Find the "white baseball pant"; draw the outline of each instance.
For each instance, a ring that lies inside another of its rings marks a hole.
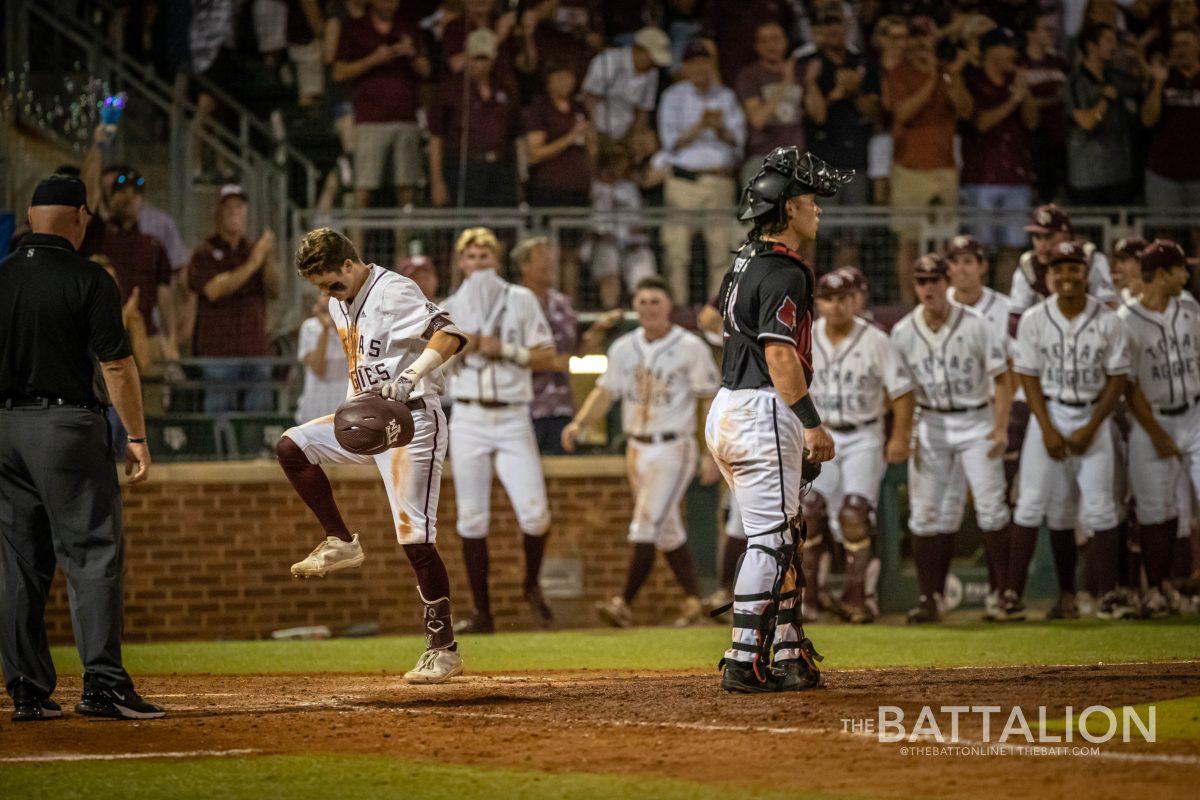
[[[447,447],[447,424],[437,396],[424,397],[426,408],[412,412],[415,434],[409,444],[401,448],[393,448],[374,456],[358,455],[345,450],[336,441],[333,415],[325,416],[286,430],[283,435],[294,442],[314,465],[334,463],[376,464],[383,481],[391,509],[398,542],[403,545],[408,544],[435,543],[437,534],[436,521],[442,473]]]
[[[830,528],[836,540],[842,541],[839,513],[845,497],[849,495],[858,495],[868,500],[872,508],[876,506],[883,476],[886,469],[884,450],[883,423],[879,421],[867,427],[844,433],[830,431],[835,447],[835,456],[833,460],[823,463],[820,475],[813,482],[811,491],[819,493],[824,499],[828,510]]]
[[[1118,516],[1113,491],[1114,484],[1115,446],[1109,427],[1112,420],[1106,419],[1083,456],[1068,456],[1059,462],[1051,459],[1046,450],[1040,424],[1032,417],[1022,448],[1019,471],[1019,489],[1014,521],[1024,527],[1038,527],[1044,522],[1052,530],[1075,529],[1077,517],[1089,531],[1107,530],[1118,526]],[[1047,400],[1048,414],[1056,429],[1065,437],[1084,426],[1091,417],[1093,407],[1074,408]]]
[[[760,620],[771,602],[771,594],[781,577],[777,559],[755,545],[781,551],[798,549],[798,532],[790,526],[799,522],[800,509],[801,475],[804,440],[800,422],[773,388],[738,390],[721,389],[714,399],[705,424],[706,443],[738,503],[749,545],[735,580],[733,613],[735,620]],[[774,657],[775,661],[800,659],[798,628],[796,622],[798,591],[794,575],[786,577],[779,598]],[[734,622],[732,647],[726,651],[726,659],[753,663],[757,652],[759,631],[756,627],[740,627]]]
[[[1139,423],[1131,426],[1129,446],[1130,460],[1129,478],[1136,501],[1135,505],[1138,522],[1144,525],[1160,523],[1180,516],[1182,511],[1190,512],[1190,507],[1181,510],[1180,503],[1193,488],[1200,493],[1200,406],[1194,406],[1184,413],[1174,416],[1157,414],[1156,419],[1183,453],[1183,458],[1159,458],[1148,435]]]
[[[453,423],[450,428],[449,445],[450,462],[456,497],[458,535],[463,538],[478,539],[487,537],[489,529],[491,489],[494,469],[511,503],[521,531],[530,536],[543,536],[549,528],[550,518],[545,484],[528,405],[518,404],[496,408],[486,408],[476,403],[455,402]]]
[[[730,491],[728,498],[728,513],[725,528],[725,533],[729,538],[746,539],[745,531],[737,501],[736,495]]]
[[[961,474],[960,481],[970,487],[980,528],[985,531],[999,530],[1010,522],[1010,513],[1006,500],[1006,486],[1002,458],[989,458],[988,451],[992,445],[988,438],[994,427],[994,416],[990,407],[973,411],[946,413],[920,409],[916,425],[917,444],[908,466],[909,499],[910,505],[909,529],[912,534],[924,536],[957,532],[961,527],[965,509],[965,493],[960,487],[956,492],[954,482],[956,473]]]
[[[687,542],[687,534],[680,509],[681,501],[696,471],[696,446],[691,433],[667,442],[643,443],[630,439],[626,450],[627,469],[630,485],[635,494],[635,503],[628,538],[631,543],[653,543],[660,552],[672,552]]]

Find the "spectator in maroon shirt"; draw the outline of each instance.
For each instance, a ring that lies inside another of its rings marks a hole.
[[[192,354],[201,358],[232,359],[269,356],[266,324],[267,298],[278,295],[281,275],[273,254],[275,236],[267,229],[252,245],[247,237],[248,209],[247,197],[239,185],[225,185],[219,190],[215,233],[196,248],[187,269],[189,288],[198,295]],[[273,408],[270,367],[262,364],[224,361],[202,366],[203,379],[212,385],[206,387],[204,409],[209,415],[238,410],[265,411]],[[231,382],[256,382],[261,385],[250,388],[220,387]]]
[[[566,66],[574,75],[577,84],[581,81],[592,57],[607,46],[603,35],[605,4],[600,0],[543,0],[522,13],[519,26],[525,36],[531,39],[524,50],[533,52],[539,64],[546,65],[551,57],[557,66]]]
[[[796,19],[792,4],[786,0],[708,0],[705,9],[705,29],[715,41],[718,51],[720,82],[731,86],[742,68],[755,60],[755,32],[763,22],[770,21],[778,23],[785,32],[794,31]]]
[[[1055,201],[1066,179],[1066,148],[1067,126],[1065,95],[1070,65],[1054,48],[1059,36],[1058,15],[1053,11],[1047,10],[1032,17],[1026,32],[1026,43],[1019,62],[1038,110],[1037,124],[1032,131],[1032,164],[1037,205]]]
[[[1200,128],[1200,34],[1194,26],[1174,30],[1170,36],[1169,59],[1165,62],[1157,59],[1151,66],[1152,83],[1141,108],[1141,121],[1151,132],[1145,176],[1146,203],[1153,208],[1168,209],[1182,213],[1200,206],[1200,168],[1195,155],[1195,141]]]
[[[369,207],[372,193],[383,184],[383,169],[390,153],[392,168],[391,184],[396,188],[398,205],[412,203],[422,179],[420,168],[420,132],[417,122],[417,112],[420,105],[420,81],[430,75],[430,63],[422,49],[423,35],[399,10],[399,0],[371,0],[368,14],[357,19],[349,18],[343,22],[333,69],[333,80],[347,83],[355,116],[355,200],[359,208]]]
[[[497,54],[494,58],[498,63],[498,70],[507,79],[512,78],[511,70],[512,64],[510,45],[516,31],[518,20],[516,12],[511,10],[500,12],[497,0],[463,0],[460,13],[454,15],[446,22],[441,34],[442,58],[451,73],[462,73],[468,61],[466,40],[474,30],[487,29],[495,33]]]
[[[596,148],[596,135],[582,104],[575,99],[576,78],[569,63],[559,62],[548,65],[545,81],[545,93],[536,98],[524,113],[525,140],[530,168],[528,199],[532,206],[583,206],[589,203],[592,169]]]
[[[766,156],[776,147],[793,145],[802,150],[805,146],[802,113],[802,77],[796,58],[787,58],[788,38],[782,26],[775,20],[760,22],[755,32],[754,45],[758,60],[743,67],[737,75],[734,90],[745,111],[748,135],[742,179],[743,185],[757,172]]]
[[[999,285],[1006,288],[1025,240],[1022,217],[1027,213],[1032,197],[1032,175],[1030,131],[1038,122],[1038,109],[1023,73],[1017,69],[1016,36],[1010,29],[999,27],[987,32],[980,40],[981,67],[968,67],[963,77],[973,102],[973,110],[962,130],[963,169],[961,177],[963,198],[966,204],[981,211],[1015,214],[1014,221],[972,226],[972,234],[986,247],[997,246],[1002,249],[996,262]]]
[[[430,134],[429,155],[432,201],[437,206],[456,205],[475,207],[511,207],[516,203],[516,177],[513,142],[517,134],[517,99],[511,86],[497,79],[493,71],[497,49],[497,36],[490,30],[481,27],[470,34],[467,41],[468,63],[463,74],[449,76],[442,84],[429,121]],[[459,163],[460,153],[465,149],[466,161]]]
[[[94,229],[96,235],[89,237],[84,246],[84,255],[99,254],[105,256],[116,271],[124,303],[135,290],[139,296],[139,310],[145,321],[151,345],[152,358],[156,363],[177,361],[179,357],[175,323],[175,305],[171,289],[172,269],[167,253],[160,241],[141,231],[138,220],[143,208],[145,179],[135,170],[127,169],[114,175],[111,181],[102,183],[103,206],[108,215],[102,226]]]

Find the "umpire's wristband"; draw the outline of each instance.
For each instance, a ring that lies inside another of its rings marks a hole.
[[[817,428],[821,426],[822,422],[818,412],[812,400],[811,395],[806,393],[800,400],[791,405],[791,409],[800,420],[804,428],[809,429]]]

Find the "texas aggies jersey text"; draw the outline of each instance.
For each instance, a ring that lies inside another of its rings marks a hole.
[[[1178,409],[1193,404],[1200,395],[1200,306],[1191,298],[1171,298],[1163,312],[1153,312],[1136,299],[1118,310],[1117,315],[1124,323],[1130,335],[1131,377],[1137,381],[1148,402],[1157,409]]]
[[[770,341],[788,342],[795,347],[808,381],[812,379],[811,340],[814,275],[798,254],[781,244],[773,242],[750,242],[739,251],[730,270],[724,278],[718,297],[724,324],[723,332],[725,343],[722,366],[722,386],[731,389],[752,389],[772,386],[763,346]]]
[[[913,389],[919,405],[933,410],[952,412],[982,407],[988,403],[994,379],[1007,370],[1007,355],[1003,341],[996,341],[982,315],[970,308],[952,306],[949,318],[934,332],[925,321],[924,307],[919,306],[893,327],[891,339],[904,366],[908,379],[899,383],[892,394],[896,397]]]
[[[349,395],[368,392],[392,381],[418,358],[435,332],[450,324],[449,316],[438,306],[427,299],[413,281],[394,272],[372,264],[364,286],[350,304],[330,298],[329,308],[347,357],[350,378]],[[440,371],[434,370],[416,384],[410,398],[443,394],[444,388]]]

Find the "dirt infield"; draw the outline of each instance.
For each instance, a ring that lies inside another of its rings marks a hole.
[[[730,697],[718,691],[716,673],[643,673],[589,672],[466,676],[442,687],[407,687],[397,675],[165,676],[144,678],[140,690],[172,711],[165,721],[121,724],[74,717],[37,725],[12,726],[5,710],[0,726],[0,759],[56,760],[82,754],[206,754],[349,753],[522,769],[653,775],[717,782],[743,782],[765,788],[908,797],[987,798],[1066,796],[1141,798],[1194,797],[1200,774],[1200,742],[1175,740],[1100,745],[1100,754],[1075,756],[997,755],[914,755],[893,744],[845,731],[843,719],[875,718],[878,705],[900,705],[911,723],[922,705],[990,705],[1023,708],[1035,727],[1038,705],[1050,706],[1049,718],[1061,717],[1064,707],[1118,706],[1200,695],[1200,663],[1003,668],[837,671],[825,690],[791,695]],[[977,715],[964,719],[959,736],[974,741],[982,736]],[[78,679],[64,680],[57,695],[65,702],[79,691]],[[938,714],[939,725],[949,732],[949,715]]]

